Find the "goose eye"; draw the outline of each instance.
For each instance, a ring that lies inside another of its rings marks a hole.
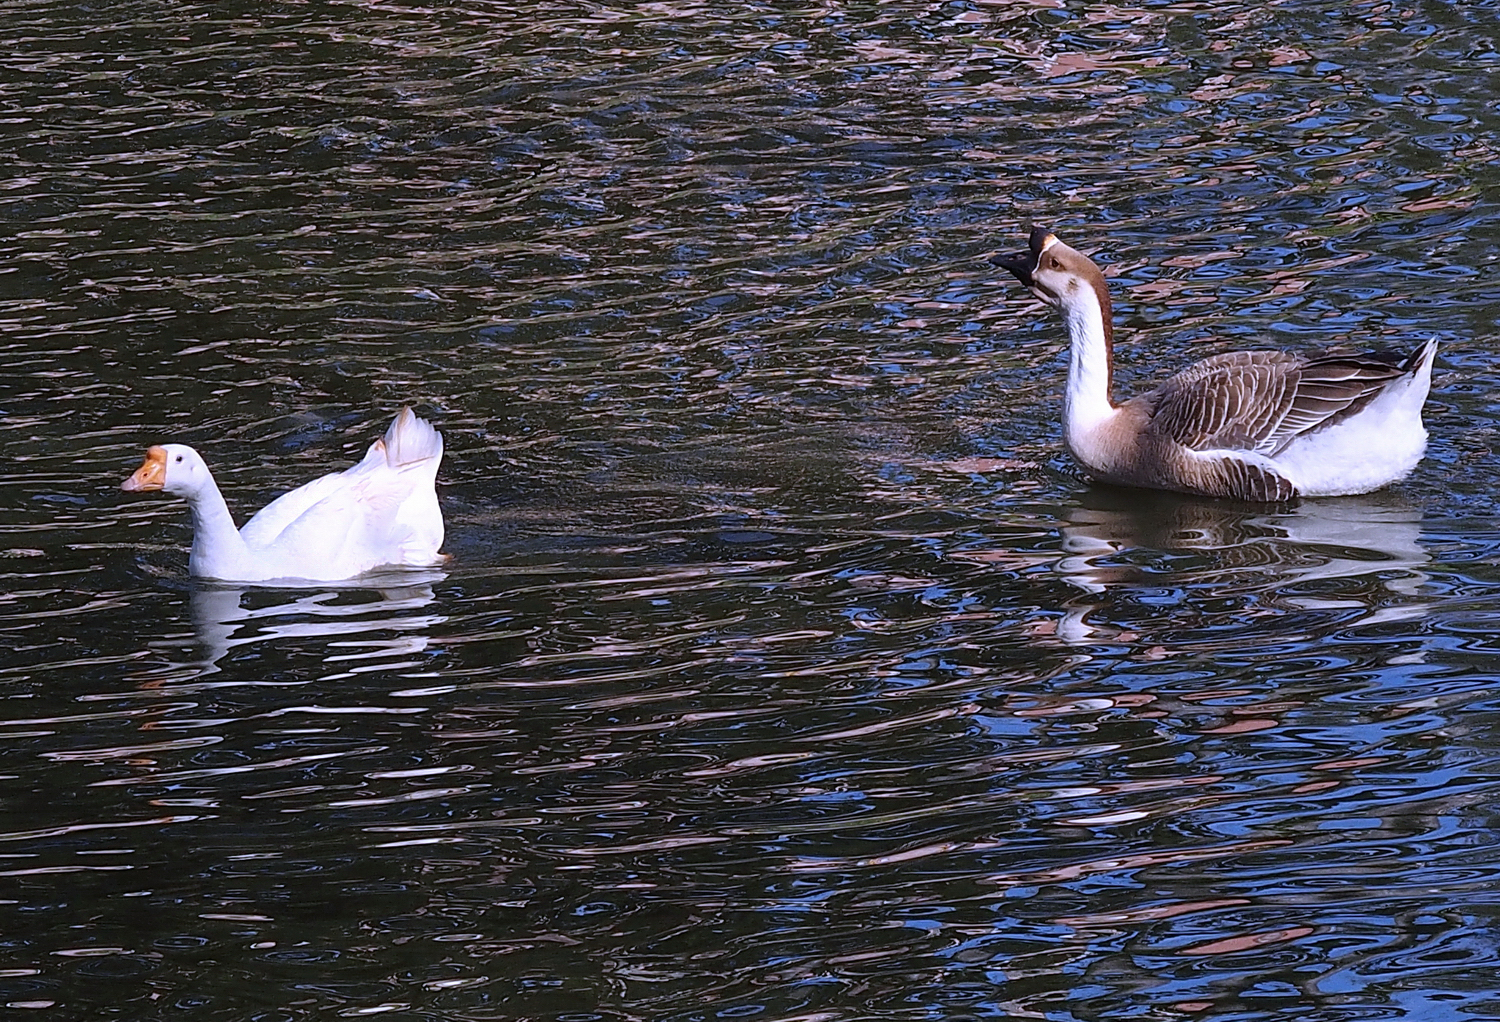
[[[183,455],[177,455],[174,460],[180,464],[183,460]]]

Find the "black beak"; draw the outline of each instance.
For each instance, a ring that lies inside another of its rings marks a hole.
[[[1015,276],[1022,285],[1028,288],[1034,288],[1035,284],[1032,274],[1037,265],[1042,250],[1050,233],[1047,229],[1038,225],[1033,225],[1030,229],[1028,242],[1030,251],[1025,254],[1013,257],[995,256],[990,259],[991,263],[1006,270]]]
[[[1034,265],[1034,260],[1028,252],[1026,255],[1011,257],[997,255],[992,257],[989,262],[1006,270],[1015,276],[1022,285],[1028,288],[1033,287],[1032,269]]]

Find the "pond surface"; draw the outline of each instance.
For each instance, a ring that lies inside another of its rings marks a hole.
[[[1034,2],[534,5],[9,0],[0,16],[0,474],[0,933],[0,1002],[37,1018],[709,1020],[1479,1019],[1500,1017],[1500,510],[1496,498],[1500,22],[1493,3]],[[1204,355],[1243,346],[1405,348],[1439,337],[1427,459],[1406,483],[1381,494],[1271,509],[1088,487],[1061,450],[1062,328],[984,257],[1020,247],[1033,220],[1096,257],[1114,278],[1122,392]],[[434,420],[448,442],[439,484],[452,567],[343,587],[226,589],[188,580],[185,505],[118,492],[146,445],[175,439],[201,449],[240,519],[278,493],[355,460],[404,403]]]

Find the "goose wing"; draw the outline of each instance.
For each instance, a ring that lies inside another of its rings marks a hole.
[[[337,494],[346,491],[362,477],[372,472],[385,463],[385,447],[380,439],[371,445],[362,461],[341,472],[328,474],[281,495],[261,509],[241,527],[240,532],[247,545],[254,549],[263,549],[274,544],[285,529],[310,509]]]
[[[319,524],[331,534],[360,527],[396,511],[428,540],[434,537],[433,553],[442,542],[443,528],[433,485],[443,452],[442,434],[406,407],[401,410],[382,437],[371,444],[362,461],[341,472],[328,474],[278,497],[246,522],[239,532],[249,547],[260,550],[291,542],[293,534],[312,535]]]
[[[1152,431],[1192,450],[1247,450],[1274,457],[1298,436],[1334,424],[1356,413],[1395,379],[1410,371],[1409,361],[1395,356],[1329,356],[1311,359],[1289,352],[1249,351],[1220,355],[1203,360],[1169,379],[1153,394]]]
[[[373,472],[353,477],[347,484],[332,489],[279,530],[273,541],[275,556],[294,575],[306,570],[301,566],[316,565],[325,577],[348,577],[391,560],[384,553],[389,547],[401,504],[410,495],[410,480],[399,472]]]
[[[1292,405],[1278,427],[1266,438],[1260,449],[1273,456],[1279,453],[1297,437],[1338,423],[1358,413],[1394,381],[1413,372],[1425,348],[1407,359],[1390,352],[1360,356],[1327,356],[1309,360],[1300,370]]]
[[[1275,433],[1294,407],[1301,372],[1308,360],[1296,354],[1272,351],[1248,351],[1214,356],[1192,365],[1165,381],[1153,394],[1152,431],[1191,450],[1226,449],[1256,450]]]

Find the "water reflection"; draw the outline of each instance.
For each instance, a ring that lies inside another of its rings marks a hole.
[[[1065,515],[1061,544],[1065,555],[1056,562],[1056,570],[1089,596],[1071,601],[1056,633],[1064,642],[1091,642],[1106,635],[1087,619],[1112,587],[1148,585],[1236,590],[1257,593],[1267,608],[1350,611],[1341,618],[1345,627],[1415,619],[1425,615],[1432,597],[1423,593],[1430,553],[1421,545],[1422,510],[1393,493],[1308,502],[1291,509],[1270,511],[1260,507],[1163,493],[1096,487]]]
[[[180,690],[183,684],[221,671],[220,662],[234,650],[250,646],[259,654],[271,653],[272,646],[320,639],[321,663],[340,666],[317,680],[333,681],[376,670],[415,669],[423,663],[409,658],[428,652],[431,639],[426,630],[448,620],[445,615],[412,613],[435,602],[434,585],[447,575],[438,571],[396,574],[368,579],[369,587],[319,587],[313,591],[205,586],[192,589],[189,599],[192,635],[152,639],[147,646],[160,650],[183,650],[186,638],[190,660],[173,659],[138,676],[153,688]]]

